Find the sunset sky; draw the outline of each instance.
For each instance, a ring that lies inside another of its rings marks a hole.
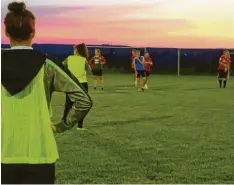
[[[72,44],[82,42],[89,44],[118,44],[134,46],[163,47],[196,48],[234,48],[234,0],[140,0],[48,0],[25,0],[29,9],[35,13],[37,20],[35,43]],[[4,34],[4,27],[3,20],[7,10],[7,5],[11,0],[1,0],[2,8],[2,16],[1,20],[2,40],[3,43],[9,43]]]

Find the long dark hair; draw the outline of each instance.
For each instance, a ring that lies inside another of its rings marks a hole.
[[[83,43],[76,45],[75,48],[77,51],[78,55],[83,57],[88,58],[89,56],[89,55],[86,45]]]

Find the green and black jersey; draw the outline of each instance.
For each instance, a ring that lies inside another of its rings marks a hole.
[[[90,61],[90,62],[92,65],[92,70],[95,71],[99,71],[103,69],[103,65],[106,61],[104,57],[102,56],[94,56]]]
[[[62,121],[56,125],[57,132],[60,133],[71,128],[87,115],[92,106],[92,102],[89,96],[81,86],[78,81],[73,81],[73,76],[67,74],[42,52],[29,49],[12,49],[2,51],[2,95],[1,93],[2,101],[2,163],[11,164],[24,163],[31,164],[54,163],[58,158],[58,153],[55,138],[51,126],[50,103],[52,94],[54,91],[66,93],[74,103],[72,108],[68,114],[66,122]]]

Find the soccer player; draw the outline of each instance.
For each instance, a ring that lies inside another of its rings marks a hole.
[[[226,88],[228,77],[228,73],[230,69],[230,67],[231,59],[230,54],[228,50],[225,50],[219,60],[218,74],[219,86],[221,88]]]
[[[144,87],[146,89],[148,89],[148,87],[147,83],[150,75],[151,67],[153,65],[151,57],[150,57],[148,52],[146,50],[144,53],[144,66],[146,78],[146,82],[144,83],[146,83]]]
[[[137,88],[139,92],[141,90],[144,91],[144,87],[146,83],[146,80],[144,68],[144,58],[140,56],[140,52],[138,49],[136,52],[136,58],[134,60],[134,68],[137,72]],[[141,76],[143,78],[142,87],[140,84],[140,80]]]
[[[1,184],[53,184],[55,180],[55,163],[59,157],[55,138],[53,132],[60,133],[70,129],[87,115],[92,106],[92,102],[89,96],[85,90],[69,76],[43,53],[32,48],[32,40],[35,34],[35,17],[32,12],[26,9],[26,5],[22,2],[13,2],[8,5],[9,11],[4,19],[5,29],[5,34],[9,39],[11,47],[9,50],[2,50],[2,58],[1,62],[2,72],[1,88],[2,110],[2,119],[1,126],[2,130],[1,163]],[[66,121],[61,121],[57,124],[51,124],[50,106],[51,96],[54,91],[66,93],[74,103],[72,108],[67,117]]]
[[[131,62],[131,66],[133,70],[134,76],[134,80],[135,84],[133,85],[137,86],[137,72],[134,67],[134,60],[136,56],[136,49],[133,49],[132,52]]]
[[[100,55],[102,54],[101,53],[100,49],[95,49],[95,56],[91,58],[91,60],[89,62],[90,66],[91,66],[94,77],[94,90],[96,90],[98,82],[99,82],[100,86],[101,86],[101,90],[104,90],[103,83],[104,83],[103,80],[103,67],[105,63],[106,65],[106,61],[104,57]]]
[[[84,89],[88,92],[88,91],[87,72],[90,73],[91,73],[91,69],[87,61],[87,59],[89,55],[88,50],[85,44],[83,43],[76,46],[74,46],[74,55],[69,56],[63,63],[63,64],[67,70],[67,71],[65,72],[70,73],[77,79]],[[66,120],[66,118],[68,114],[72,107],[73,103],[70,99],[68,95],[66,95],[66,99],[64,112],[62,120]],[[78,126],[77,130],[85,130],[87,129],[83,128],[83,118],[78,124]]]

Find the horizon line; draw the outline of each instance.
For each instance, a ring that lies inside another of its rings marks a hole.
[[[234,48],[196,48],[198,47],[190,48],[192,47],[185,48],[169,47],[162,47],[164,46],[160,47],[140,47],[121,45],[113,45],[103,44],[97,45],[87,44],[87,47],[95,47],[112,48],[153,48],[158,49],[156,48],[165,49],[192,49],[190,50],[195,49],[220,49],[224,50],[225,49],[234,50]],[[45,43],[34,43],[31,45],[56,45],[71,46],[76,44],[61,44]],[[11,45],[9,44],[1,43],[1,45]]]

